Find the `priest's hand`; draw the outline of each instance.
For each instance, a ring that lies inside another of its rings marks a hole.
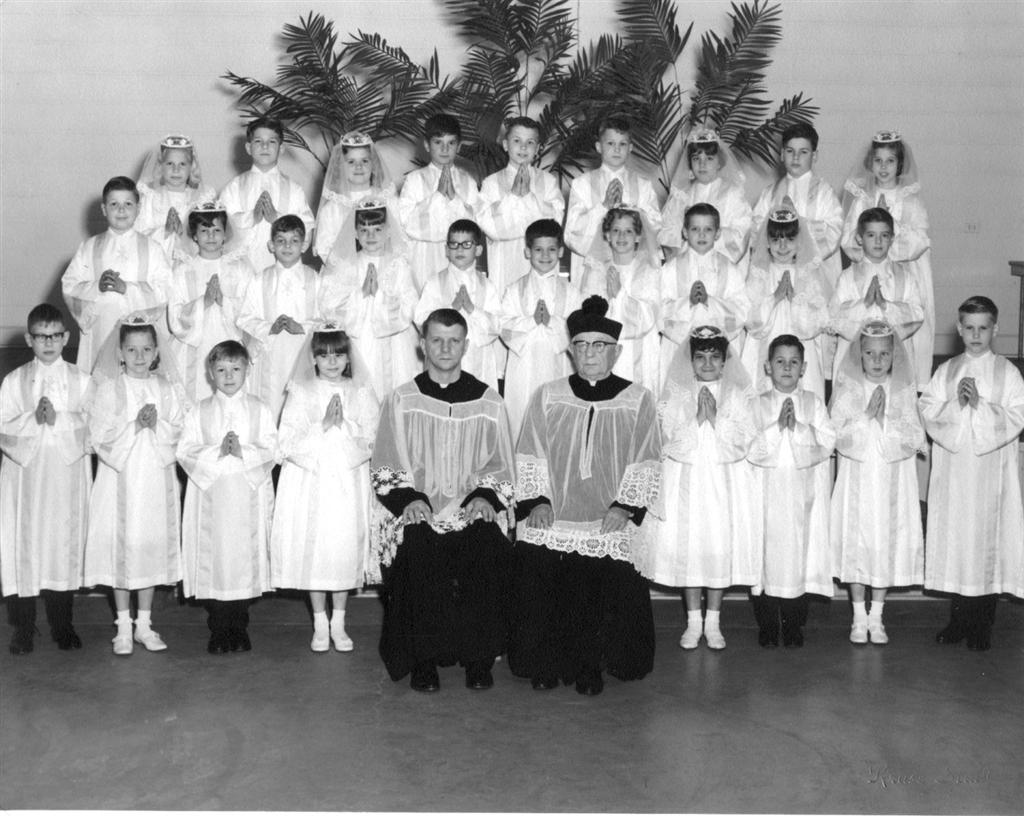
[[[617,532],[623,530],[630,519],[629,513],[622,508],[613,506],[607,510],[602,521],[601,533]]]
[[[620,179],[614,179],[607,187],[603,203],[604,209],[611,209],[619,206],[622,200],[623,187]]]
[[[35,412],[35,417],[38,425],[46,424],[53,426],[56,420],[56,411],[52,403],[48,397],[43,395],[40,399]]]
[[[471,523],[479,519],[485,522],[496,522],[497,514],[490,502],[485,499],[480,497],[476,497],[467,504],[464,510],[467,520]]]
[[[404,524],[417,524],[421,523],[432,524],[433,516],[430,506],[424,500],[415,500],[405,507],[402,516],[402,520]]]
[[[553,509],[550,504],[543,503],[534,507],[527,519],[527,527],[535,529],[548,529],[552,526],[554,519]]]

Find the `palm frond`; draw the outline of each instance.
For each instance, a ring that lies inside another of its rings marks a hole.
[[[445,0],[445,5],[449,18],[457,27],[461,36],[475,44],[485,44],[497,49],[508,55],[514,54],[518,49],[519,32],[515,12],[515,3],[504,0]]]
[[[648,49],[667,67],[675,63],[681,55],[690,33],[688,28],[685,37],[681,35],[676,22],[676,4],[670,0],[620,0],[618,4],[618,12],[625,28],[625,38],[628,42],[641,44]]]
[[[464,92],[475,100],[483,100],[479,103],[500,108],[507,115],[514,115],[518,112],[517,95],[521,88],[521,79],[519,75],[519,64],[515,59],[499,53],[478,47],[473,47],[465,64],[462,85]]]
[[[778,137],[787,127],[799,123],[812,123],[814,118],[821,110],[811,103],[811,99],[804,99],[799,93],[783,101],[773,116],[756,127],[739,131],[731,143],[733,150],[739,155],[749,159],[757,159],[771,165],[777,160],[779,148]]]
[[[572,17],[569,0],[520,0],[512,6],[517,22],[518,45],[519,51],[529,59],[536,56],[549,47],[550,42],[554,36],[559,36],[558,31],[567,27],[574,29],[576,21]]]
[[[551,29],[542,49],[535,49],[534,62],[541,62],[543,66],[527,98],[527,105],[539,97],[551,96],[555,94],[560,83],[566,75],[566,62],[570,57],[576,43],[575,24],[571,21],[555,24]]]

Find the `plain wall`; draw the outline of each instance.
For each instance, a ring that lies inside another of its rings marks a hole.
[[[245,166],[234,93],[219,77],[228,70],[270,81],[282,56],[280,29],[310,11],[310,3],[273,0],[244,4],[222,0],[37,2],[6,0],[0,12],[0,344],[19,343],[26,311],[41,300],[59,299],[59,278],[80,241],[105,227],[98,208],[100,187],[113,174],[137,176],[146,153],[168,132],[186,132],[197,144],[205,179],[219,189]],[[789,0],[783,4],[783,42],[774,52],[768,87],[777,99],[801,90],[819,105],[819,171],[837,190],[872,132],[897,126],[913,146],[922,172],[923,195],[930,214],[938,321],[937,353],[953,352],[955,305],[974,292],[990,294],[1002,307],[1000,351],[1015,352],[1018,289],[1006,262],[1024,258],[1024,82],[1024,2],[897,2]],[[439,2],[429,0],[346,0],[316,7],[334,21],[341,40],[360,29],[378,33],[424,62],[436,46],[444,73],[456,74],[464,49]],[[688,91],[700,35],[710,27],[725,34],[729,4],[717,1],[680,4],[681,28],[694,19],[694,34],[678,68]],[[583,43],[613,28],[613,0],[582,0],[577,5]],[[308,157],[292,150],[281,160],[284,171],[303,181],[314,206],[320,195],[320,168]],[[752,201],[768,176],[749,170],[748,190]],[[397,175],[411,168],[400,161],[391,170]]]

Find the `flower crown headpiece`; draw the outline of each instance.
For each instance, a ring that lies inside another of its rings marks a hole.
[[[876,133],[873,138],[873,143],[880,144],[894,144],[902,141],[901,133],[897,130],[893,129],[894,130],[883,130]]]
[[[192,150],[194,146],[193,143],[187,136],[179,134],[166,135],[159,146],[162,148],[172,148]]]
[[[340,146],[351,148],[356,147],[370,147],[374,144],[372,138],[364,132],[358,131],[351,131],[342,135],[339,141]]]
[[[207,214],[226,213],[226,206],[219,200],[208,200],[194,205],[193,211]]]
[[[873,338],[881,338],[893,336],[895,332],[893,328],[890,324],[880,321],[872,321],[862,326],[860,334],[863,336]]]
[[[336,320],[328,319],[317,321],[312,328],[312,332],[331,332],[344,331],[344,328],[342,324]]]
[[[690,333],[690,338],[697,340],[708,340],[720,338],[725,336],[723,331],[719,327],[706,325],[694,328]]]
[[[136,311],[124,317],[121,322],[122,326],[133,328],[156,327],[156,320],[146,311]]]
[[[768,220],[774,223],[781,224],[796,222],[799,219],[797,213],[788,208],[778,208],[769,213]]]
[[[692,132],[688,140],[690,143],[703,143],[720,142],[720,137],[715,129],[706,127],[700,127]]]
[[[387,202],[383,199],[371,198],[367,198],[358,203],[356,207],[356,211],[386,210],[387,206]]]

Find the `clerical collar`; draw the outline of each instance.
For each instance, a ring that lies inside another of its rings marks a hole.
[[[445,385],[438,383],[431,379],[428,372],[423,371],[413,379],[422,394],[447,403],[458,403],[471,401],[481,398],[486,390],[487,386],[472,375],[465,371],[461,371],[458,379]]]
[[[592,384],[578,374],[573,373],[568,379],[570,387],[574,395],[580,399],[591,402],[606,401],[614,398],[630,385],[630,381],[613,374]]]

